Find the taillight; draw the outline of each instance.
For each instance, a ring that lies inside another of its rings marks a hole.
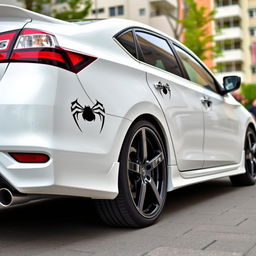
[[[54,35],[39,30],[29,29],[23,29],[0,34],[0,62],[20,62],[39,63],[51,65],[66,69],[75,73],[77,73],[96,59],[95,57],[89,56],[59,47],[58,43]]]
[[[7,55],[10,53],[11,49],[12,48],[15,41],[16,34],[20,31],[16,30],[15,31],[11,31],[3,33],[0,34],[0,61],[5,61],[7,60],[9,56]]]
[[[49,159],[50,159],[48,155],[39,153],[9,153],[10,156],[14,158],[17,162],[24,163],[45,163],[49,161]]]

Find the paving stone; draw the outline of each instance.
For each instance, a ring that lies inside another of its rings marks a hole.
[[[255,245],[247,251],[246,256],[255,256],[256,254],[256,242]]]
[[[243,241],[231,240],[233,241],[221,240],[217,240],[216,242],[212,244],[208,247],[205,249],[208,250],[218,251],[237,252],[243,253],[245,254],[255,243],[256,242]]]
[[[242,256],[244,255],[240,253],[230,252],[212,251],[207,251],[188,249],[175,248],[167,247],[160,247],[158,248],[157,248],[145,255],[146,256]]]
[[[198,225],[196,228],[195,226],[195,230],[200,231],[220,232],[225,233],[230,233],[247,234],[256,235],[256,223],[253,224],[248,222],[249,223],[239,225],[239,226],[218,225],[214,224],[210,225]]]
[[[64,200],[54,200],[40,204],[0,210],[1,223],[0,228],[0,256],[146,256],[167,256],[171,255],[186,256],[256,256],[256,186],[245,187],[241,188],[231,187],[228,179],[222,179],[201,184],[175,191],[169,194],[163,214],[159,221],[151,227],[139,229],[111,228],[99,223],[92,206],[88,201],[74,199]]]
[[[75,250],[67,250],[58,248],[58,249],[47,251],[49,252],[45,252],[41,254],[36,254],[39,256],[93,256],[94,254],[94,252],[90,252]]]

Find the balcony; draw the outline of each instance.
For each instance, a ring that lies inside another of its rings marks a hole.
[[[214,37],[215,41],[229,40],[230,39],[241,38],[241,39],[243,38],[242,31],[240,27],[232,27],[230,28],[225,28],[221,29],[220,33],[216,33],[216,35]]]
[[[154,8],[161,10],[168,11],[174,9],[178,8],[177,7],[177,1],[175,0],[150,0],[150,2]]]
[[[244,59],[244,55],[242,50],[240,49],[235,49],[231,50],[226,50],[222,52],[222,56],[215,58],[215,61],[218,63],[227,62],[242,61],[243,63]]]
[[[218,19],[230,17],[234,17],[236,16],[241,17],[242,13],[241,11],[241,7],[238,5],[232,5],[228,6],[225,6],[216,8],[216,12],[215,19]]]

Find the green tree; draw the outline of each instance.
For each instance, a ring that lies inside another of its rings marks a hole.
[[[64,20],[78,20],[82,19],[87,16],[92,5],[92,0],[68,0],[66,4],[68,5],[64,6],[59,10],[54,10],[53,13],[55,17],[56,18]]]
[[[256,99],[256,84],[243,84],[241,87],[241,92],[244,97],[248,100],[247,104],[245,104],[247,108],[252,102],[252,101]]]
[[[48,4],[52,1],[50,0],[18,0],[18,1],[23,3],[25,8],[29,10],[34,11],[40,13],[43,11],[43,6],[46,4]]]
[[[207,7],[199,7],[194,0],[186,0],[187,7],[186,12],[184,19],[178,21],[182,24],[184,31],[184,39],[183,43],[197,55],[200,59],[204,60],[210,57],[215,57],[221,54],[221,49],[213,44],[213,35],[209,33],[208,29],[208,25],[214,20],[215,10],[208,12]]]

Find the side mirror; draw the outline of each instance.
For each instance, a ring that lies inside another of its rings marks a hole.
[[[223,78],[223,84],[224,88],[223,93],[225,94],[229,92],[234,91],[238,89],[239,89],[239,88],[241,84],[241,78],[237,76],[227,76]]]

